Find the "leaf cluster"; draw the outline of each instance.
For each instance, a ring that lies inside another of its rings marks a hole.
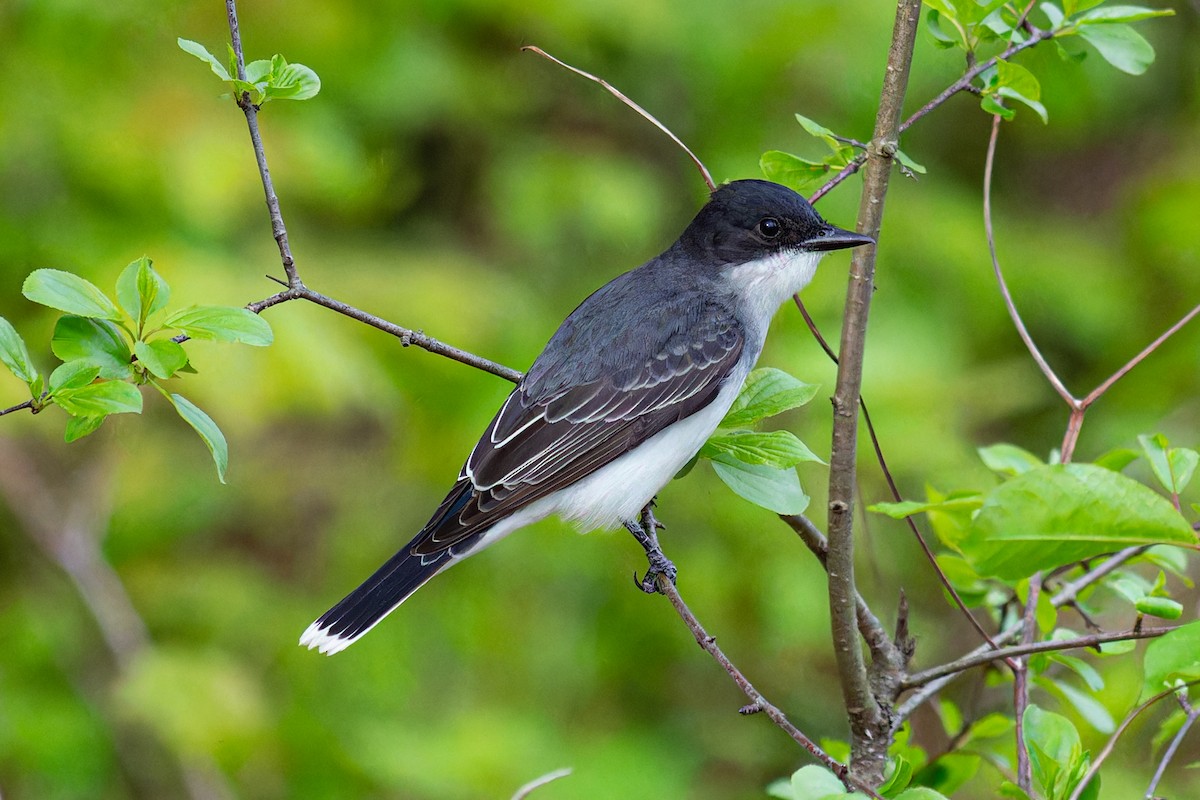
[[[222,63],[202,45],[192,40],[178,38],[177,43],[181,49],[208,64],[213,72],[220,80],[229,83],[237,96],[247,95],[254,106],[259,107],[272,100],[306,100],[318,95],[321,85],[319,77],[311,68],[299,63],[289,63],[278,53],[268,60],[256,60],[245,65],[245,80],[238,79],[237,57],[232,47],[227,45],[228,66]]]
[[[116,302],[88,280],[72,273],[54,269],[37,269],[25,279],[22,290],[26,299],[66,313],[56,323],[50,348],[62,363],[45,377],[34,364],[24,341],[8,321],[0,317],[0,361],[30,389],[29,406],[35,414],[53,404],[69,414],[64,438],[70,443],[97,430],[109,415],[142,412],[141,386],[151,385],[168,400],[182,418],[197,432],[212,453],[219,478],[223,483],[228,462],[228,445],[217,424],[203,411],[181,394],[169,392],[161,383],[184,373],[195,373],[182,342],[192,338],[265,346],[274,340],[270,325],[259,316],[243,308],[197,304],[167,314],[170,287],[144,256],[129,264],[116,279]]]

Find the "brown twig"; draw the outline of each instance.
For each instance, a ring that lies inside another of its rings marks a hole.
[[[1028,795],[1032,796],[1032,773],[1029,755],[1025,742],[1023,718],[1029,702],[1028,681],[1028,658],[1008,659],[1008,664],[1013,665],[1014,679],[1014,730],[1017,760],[1017,785]],[[1022,617],[1022,645],[1028,646],[1032,644],[1036,633],[1036,612],[1041,586],[1041,576],[1040,571],[1030,578],[1028,585],[1028,592]]]
[[[975,667],[993,663],[998,660],[1036,654],[1076,649],[1095,648],[1105,643],[1158,637],[1172,631],[1173,627],[1142,628],[1135,630],[1091,634],[1070,639],[1032,642],[1005,647],[995,651],[985,650],[965,656],[954,661],[907,676],[902,682],[902,689],[907,690],[922,686],[944,677],[955,676]]]
[[[708,170],[700,160],[675,134],[641,106],[603,79],[597,76],[566,63],[534,45],[528,45],[521,48],[522,51],[532,52],[572,72],[598,84],[665,134],[688,155],[700,172],[710,191],[715,190],[716,186]]]
[[[1133,721],[1146,709],[1165,698],[1174,694],[1180,689],[1198,684],[1200,681],[1190,681],[1181,686],[1165,690],[1153,696],[1130,711],[1108,740],[1091,764],[1087,771],[1070,795],[1069,800],[1079,800],[1088,785],[1098,772],[1102,764],[1112,752],[1116,743]]]
[[[716,661],[749,700],[750,704],[742,709],[742,713],[762,713],[842,780],[849,789],[864,792],[873,798],[881,798],[878,794],[851,774],[848,768],[829,755],[794,725],[780,709],[768,701],[722,651],[713,636],[709,635],[679,594],[677,587],[662,574],[657,579],[658,592],[664,594],[692,634],[698,645]]]
[[[1145,800],[1154,800],[1157,786],[1165,772],[1166,768],[1174,758],[1180,744],[1200,714],[1200,708],[1194,707],[1188,699],[1186,690],[1181,690],[1176,693],[1176,698],[1185,714],[1184,721],[1176,732],[1161,758],[1144,795]]]

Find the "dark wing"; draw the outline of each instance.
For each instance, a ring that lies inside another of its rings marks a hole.
[[[412,555],[432,556],[466,542],[502,518],[593,473],[677,421],[710,404],[741,355],[745,342],[743,331],[728,308],[718,303],[697,301],[687,307],[665,307],[663,318],[638,321],[617,333],[620,341],[598,341],[591,331],[573,329],[570,317],[547,349],[553,355],[540,358],[500,409],[467,461],[458,482],[429,523],[407,549]],[[649,349],[643,343],[635,349],[653,354],[638,363],[620,363],[621,354],[630,352],[628,339],[644,336],[655,344]]]

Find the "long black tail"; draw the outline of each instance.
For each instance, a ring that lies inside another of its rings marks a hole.
[[[411,543],[391,558],[367,580],[308,627],[300,639],[300,644],[329,655],[343,650],[367,632],[431,578],[456,560],[448,551],[427,557],[411,555]]]

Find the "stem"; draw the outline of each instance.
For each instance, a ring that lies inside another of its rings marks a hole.
[[[1176,696],[1185,714],[1185,720],[1166,749],[1158,765],[1144,796],[1145,800],[1155,800],[1155,791],[1168,765],[1173,759],[1183,739],[1200,714],[1200,710],[1192,706],[1188,700],[1186,690],[1181,690]]]
[[[828,508],[829,543],[827,564],[832,635],[840,682],[851,729],[852,744],[851,767],[853,774],[874,785],[881,781],[888,743],[889,725],[872,690],[857,635],[857,596],[854,573],[853,510],[856,493],[857,422],[866,332],[874,279],[876,247],[857,248],[852,258],[839,354],[838,378],[833,400],[834,412]],[[856,229],[875,237],[879,233],[892,164],[897,147],[900,118],[910,70],[920,9],[920,0],[899,0],[873,138],[868,149],[863,192]]]

